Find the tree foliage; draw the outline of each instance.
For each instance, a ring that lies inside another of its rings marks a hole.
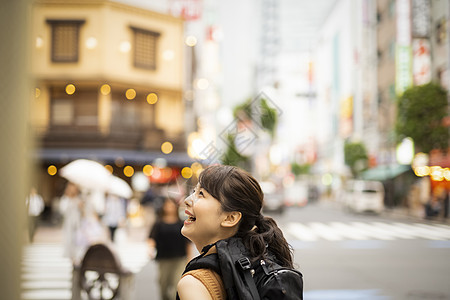
[[[269,105],[268,101],[264,98],[260,98],[259,101],[252,101],[251,99],[247,99],[246,101],[241,104],[237,105],[233,110],[233,116],[242,120],[251,119],[264,129],[268,131],[272,137],[274,137],[277,123],[278,123],[278,119],[277,110]]]
[[[291,163],[291,170],[294,175],[297,176],[304,174],[309,174],[311,166],[310,164],[303,164],[301,165],[295,162]]]
[[[405,137],[410,137],[414,140],[415,146],[418,151],[428,153],[433,149],[447,149],[448,146],[449,134],[448,128],[445,127],[443,120],[447,115],[448,110],[447,93],[442,87],[434,83],[430,83],[425,85],[412,87],[406,90],[401,97],[398,98],[397,107],[397,117],[395,129],[398,143]]]
[[[227,135],[227,148],[224,154],[221,159],[223,164],[228,165],[236,166],[246,170],[250,172],[250,162],[249,157],[241,155],[237,149],[235,143],[233,135]]]
[[[351,170],[353,176],[357,177],[361,171],[367,169],[368,163],[368,156],[367,151],[363,143],[357,142],[346,142],[344,146],[344,157],[345,163]]]

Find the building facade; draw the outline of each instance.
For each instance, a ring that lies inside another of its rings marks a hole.
[[[147,165],[152,166],[156,159],[163,159],[162,168],[170,168],[169,172],[157,174],[177,174],[178,169],[191,163],[186,151],[184,124],[183,80],[184,42],[183,21],[179,18],[106,0],[40,0],[34,2],[32,13],[32,75],[36,89],[32,105],[32,127],[36,137],[36,157],[39,164],[39,183],[43,188],[42,192],[47,199],[56,197],[60,191],[56,174],[59,167],[75,159],[82,158],[94,159],[108,165],[114,174],[127,179]],[[127,165],[132,172],[123,173]],[[48,166],[53,166],[53,172],[48,171]]]

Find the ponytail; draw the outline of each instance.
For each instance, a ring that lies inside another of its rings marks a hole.
[[[241,226],[237,236],[242,238],[245,246],[249,250],[252,257],[256,260],[266,257],[269,252],[274,255],[281,266],[288,267],[293,267],[292,249],[291,248],[284,237],[282,232],[273,218],[263,216],[260,213],[255,219],[254,225],[257,226],[244,232],[246,226]]]

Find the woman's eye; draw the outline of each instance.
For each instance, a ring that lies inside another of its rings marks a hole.
[[[202,191],[199,191],[199,195],[204,196],[204,195]]]

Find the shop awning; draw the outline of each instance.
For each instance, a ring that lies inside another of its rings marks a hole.
[[[395,178],[404,173],[412,169],[410,165],[382,165],[367,170],[363,172],[362,173],[361,178],[365,180],[385,181],[391,179]]]
[[[117,158],[121,158],[128,164],[150,164],[158,158],[162,158],[166,160],[168,165],[183,166],[187,166],[192,164],[195,161],[186,154],[188,153],[174,152],[167,154],[163,154],[160,152],[151,152],[132,150],[108,149],[50,149],[37,149],[34,154],[34,158],[47,163],[67,163],[76,159],[89,159],[99,161],[106,163],[113,163]]]

